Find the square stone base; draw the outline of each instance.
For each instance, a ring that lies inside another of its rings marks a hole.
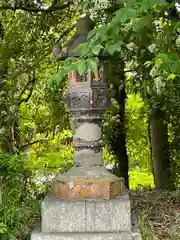
[[[46,197],[42,204],[42,217],[41,222],[38,227],[34,230],[31,236],[31,240],[141,240],[140,234],[138,230],[137,221],[133,220],[131,213],[130,199],[127,193],[118,197],[109,201],[104,200],[100,199],[92,199],[71,201],[67,201],[59,199],[53,196]]]
[[[125,194],[118,197],[114,199],[108,201],[101,199],[92,199],[71,201],[67,201],[59,199],[53,196],[46,197],[42,204],[42,212],[41,210],[42,218],[42,223],[41,227],[43,233],[76,233],[80,232],[89,233],[127,232],[131,232],[131,209],[129,196],[126,192]]]

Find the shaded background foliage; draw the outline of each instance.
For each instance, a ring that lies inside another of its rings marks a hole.
[[[179,25],[178,14],[172,22],[172,14],[167,18],[164,13],[174,6],[175,2],[168,3],[164,1],[148,1],[144,0],[120,2],[118,4],[108,1],[91,1],[20,1],[0,1],[0,33],[1,37],[0,44],[0,166],[2,201],[0,208],[0,236],[2,240],[15,239],[27,239],[28,235],[35,220],[39,215],[39,204],[49,189],[50,181],[57,172],[63,172],[69,169],[73,164],[72,133],[71,135],[70,117],[64,106],[62,98],[64,90],[67,86],[66,73],[62,63],[57,63],[51,53],[52,47],[57,44],[61,46],[75,33],[74,22],[82,12],[90,12],[96,23],[94,30],[90,34],[88,41],[82,48],[81,61],[76,65],[79,72],[84,73],[89,62],[88,67],[96,68],[97,59],[93,56],[99,54],[101,49],[115,55],[116,59],[111,65],[111,76],[108,81],[108,85],[112,92],[112,105],[105,115],[104,126],[104,157],[106,164],[110,164],[116,174],[125,177],[128,187],[128,172],[130,177],[130,188],[154,188],[154,179],[156,188],[162,188],[179,189],[179,165],[180,147],[179,134],[180,130],[179,115],[180,110],[179,67],[179,38],[177,32]],[[86,59],[84,55],[88,48],[91,52]],[[71,70],[71,62],[65,62],[66,66]]]

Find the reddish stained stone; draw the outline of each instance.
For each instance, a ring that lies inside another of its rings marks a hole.
[[[62,198],[66,200],[72,200],[90,198],[102,198],[108,200],[115,197],[124,191],[124,182],[122,178],[116,180],[106,179],[94,181],[90,180],[80,180],[61,182],[63,181],[54,181],[52,189],[54,194],[56,195],[56,197]]]

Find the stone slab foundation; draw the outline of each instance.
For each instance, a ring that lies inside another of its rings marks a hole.
[[[89,233],[78,233],[80,234],[73,233],[75,234],[67,233],[62,233],[64,234],[57,233],[47,234],[40,232],[38,229],[32,234],[31,239],[32,240],[132,240],[132,238],[131,234],[127,233]]]
[[[42,219],[39,227],[34,230],[31,236],[31,240],[102,240],[141,240],[140,234],[137,229],[137,223],[132,223],[131,206],[129,197],[127,193],[126,193],[109,201],[98,199],[77,200],[73,201],[67,201],[57,198],[53,196],[47,196],[42,203],[41,212]]]

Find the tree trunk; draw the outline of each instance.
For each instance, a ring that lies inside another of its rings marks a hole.
[[[169,183],[170,171],[169,151],[168,134],[168,127],[166,122],[165,124],[163,117],[158,117],[157,115],[153,115],[151,121],[151,139],[152,157],[153,169],[155,185],[157,189],[164,189],[168,187]]]
[[[118,135],[117,134],[115,145],[116,143],[116,154],[118,161],[118,168],[119,176],[123,177],[125,181],[125,185],[129,190],[129,177],[128,173],[129,169],[128,158],[126,146],[126,142],[125,123],[125,101],[126,97],[125,86],[119,91],[119,97],[118,101],[119,105],[119,115],[120,121]]]
[[[18,153],[20,152],[20,133],[19,129],[18,118],[14,123],[10,122],[8,126],[6,126],[6,133],[3,137],[3,140],[1,144],[1,149],[3,152],[11,154]]]
[[[128,174],[129,168],[127,151],[126,144],[125,122],[125,102],[126,98],[125,83],[124,66],[123,61],[118,68],[116,64],[115,65],[116,70],[113,73],[113,77],[118,77],[118,85],[114,85],[115,98],[118,103],[119,107],[119,113],[118,111],[119,120],[119,124],[114,131],[114,133],[112,137],[112,149],[117,159],[118,165],[118,169],[117,175],[124,178],[126,188],[129,189],[129,178]]]
[[[151,132],[151,121],[149,117],[148,122],[148,135],[150,146],[150,151],[151,165],[151,171],[153,175],[154,177],[155,175],[153,166],[152,155],[152,147]],[[154,178],[154,185],[155,183],[155,176]]]

